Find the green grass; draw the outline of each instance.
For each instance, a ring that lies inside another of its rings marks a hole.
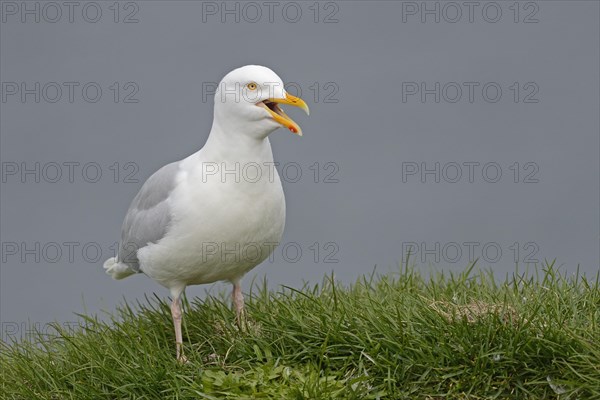
[[[244,398],[303,399],[370,399],[383,398],[414,399],[600,399],[600,289],[597,275],[593,281],[580,276],[566,277],[551,264],[525,272],[517,272],[502,282],[496,282],[492,273],[471,268],[460,274],[436,273],[426,276],[411,267],[396,275],[363,277],[351,286],[343,286],[327,276],[321,284],[297,290],[286,287],[275,293],[256,287],[246,296],[248,321],[241,331],[234,324],[234,316],[225,297],[210,297],[204,301],[193,300],[185,303],[184,346],[190,362],[182,366],[175,361],[174,337],[168,304],[155,297],[135,306],[123,305],[110,322],[87,316],[81,332],[60,331],[56,337],[39,337],[38,343],[24,342],[2,347],[0,357],[2,369],[2,399],[184,399]]]

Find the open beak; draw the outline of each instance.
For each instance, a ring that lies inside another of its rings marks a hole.
[[[298,124],[291,119],[277,104],[284,104],[298,107],[305,111],[308,116],[310,114],[309,107],[303,100],[288,93],[286,93],[285,98],[270,98],[258,103],[257,105],[266,109],[270,113],[272,118],[277,122],[288,129],[293,133],[302,136],[302,131]]]

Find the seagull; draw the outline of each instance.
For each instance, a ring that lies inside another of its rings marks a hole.
[[[268,136],[281,126],[302,137],[302,129],[278,106],[282,104],[299,107],[309,115],[309,108],[303,100],[288,93],[281,78],[268,67],[249,65],[231,71],[220,82],[215,92],[213,124],[205,145],[198,151],[184,159],[166,165],[150,176],[133,199],[122,224],[121,237],[117,255],[105,261],[104,270],[115,279],[121,279],[137,273],[143,273],[169,290],[172,298],[171,311],[175,333],[177,361],[185,362],[181,329],[182,315],[180,300],[187,286],[227,280],[233,284],[232,300],[236,313],[236,322],[241,325],[244,309],[244,301],[240,283],[243,276],[267,258],[279,242],[284,231],[286,207],[284,194],[280,178],[276,169]]]

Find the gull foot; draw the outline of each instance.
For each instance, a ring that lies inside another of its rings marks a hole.
[[[183,364],[181,365],[187,364],[191,363],[190,362],[185,355],[182,354],[177,357],[177,359],[178,363]]]

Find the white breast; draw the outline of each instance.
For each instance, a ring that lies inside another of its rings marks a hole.
[[[186,285],[208,283],[220,280],[230,280],[238,278],[267,258],[281,239],[285,222],[285,199],[279,175],[271,165],[261,166],[261,177],[257,181],[254,174],[243,174],[240,164],[240,174],[206,173],[215,170],[196,162],[180,172],[177,185],[169,199],[172,213],[171,225],[166,236],[157,243],[145,247],[138,252],[144,273],[168,288],[178,283]],[[230,171],[235,170],[235,166],[226,165],[219,167]]]

